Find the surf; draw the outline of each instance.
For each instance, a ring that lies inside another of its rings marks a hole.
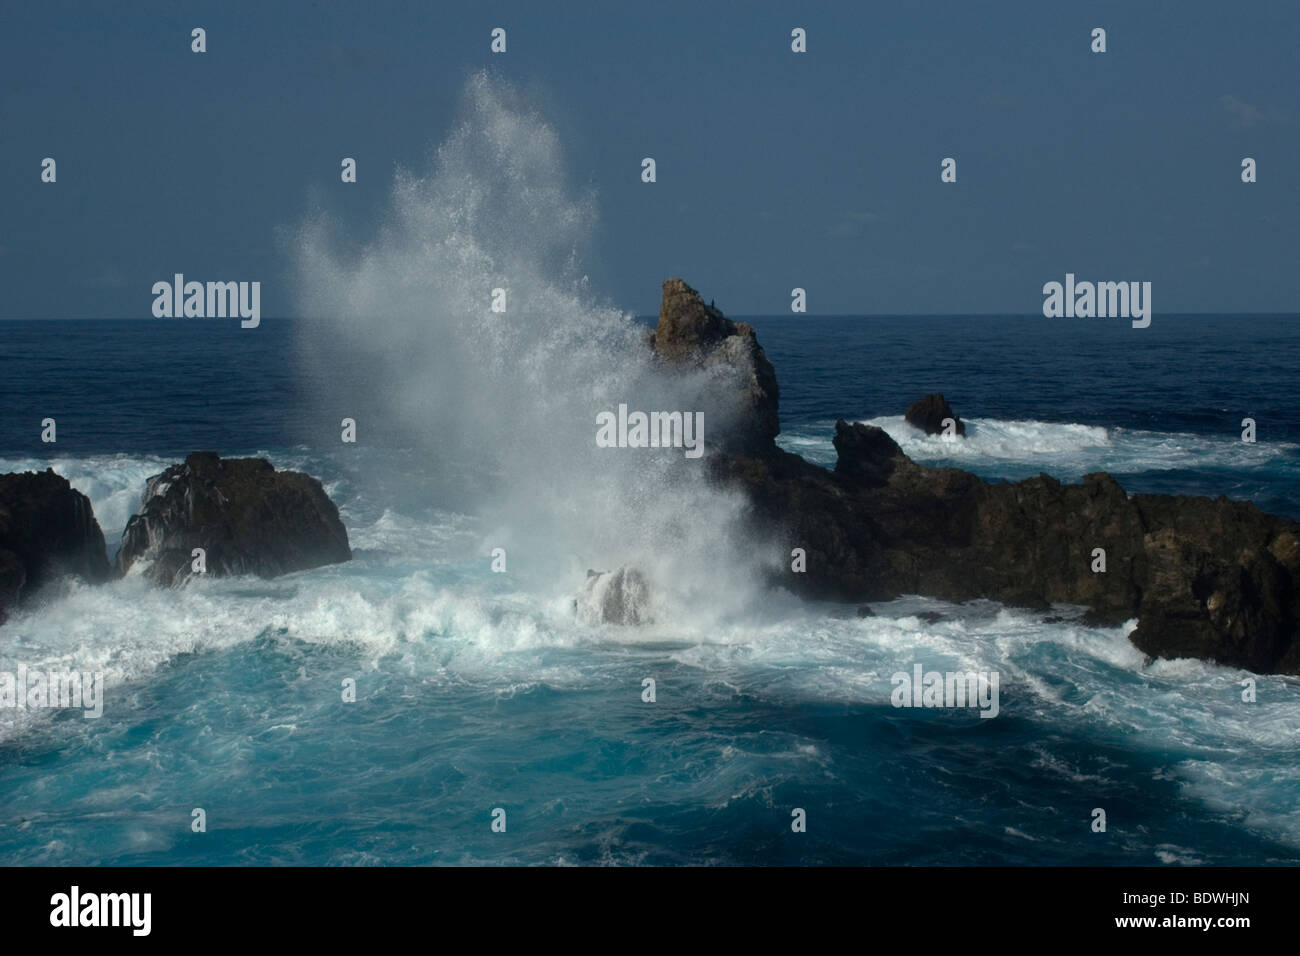
[[[481,72],[466,84],[459,125],[419,172],[401,171],[394,177],[385,225],[374,238],[360,239],[326,216],[310,217],[297,232],[293,259],[302,318],[297,357],[323,385],[314,401],[364,423],[378,419],[425,458],[427,477],[398,493],[444,492],[486,521],[481,554],[504,549],[510,571],[530,587],[553,595],[578,591],[589,570],[632,565],[644,573],[669,619],[745,613],[760,597],[762,571],[779,563],[781,551],[744,530],[745,501],[712,485],[697,462],[600,447],[590,423],[611,407],[699,409],[716,386],[705,370],[668,375],[654,363],[641,324],[593,295],[580,263],[596,227],[594,195],[568,189],[563,146],[554,128],[507,85]],[[507,312],[492,311],[493,289],[508,289]],[[330,368],[346,369],[358,387],[350,388]]]

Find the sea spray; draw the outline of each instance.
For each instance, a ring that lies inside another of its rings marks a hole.
[[[344,253],[338,229],[320,217],[303,225],[295,247],[299,301],[305,315],[299,353],[314,369],[338,370],[316,402],[365,426],[366,417],[383,422],[396,444],[417,448],[427,461],[427,486],[403,493],[446,497],[481,514],[484,524],[483,556],[499,546],[510,555],[509,570],[529,587],[556,594],[580,589],[587,569],[640,568],[654,593],[656,620],[673,621],[739,612],[753,605],[766,567],[774,566],[781,548],[752,541],[744,529],[745,502],[708,482],[706,459],[637,448],[601,449],[592,437],[596,413],[624,404],[637,409],[724,409],[729,401],[715,372],[685,370],[667,373],[653,362],[644,329],[631,316],[595,302],[578,263],[596,222],[592,196],[576,196],[566,187],[561,144],[555,131],[507,85],[481,72],[467,82],[460,124],[433,156],[429,172],[397,174],[385,226],[356,253]]]

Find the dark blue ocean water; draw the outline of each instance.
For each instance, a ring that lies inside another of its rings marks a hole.
[[[475,516],[362,471],[339,451],[340,409],[318,399],[332,385],[365,388],[354,369],[334,366],[322,382],[294,358],[310,323],[268,319],[257,329],[205,321],[0,322],[0,472],[52,465],[91,497],[112,551],[148,477],[193,449],[252,454],[319,475],[340,507],[357,557],[352,563],[269,581],[226,580],[168,593],[129,579],[98,588],[69,587],[0,628],[0,671],[55,664],[105,672],[109,687],[104,717],[0,714],[0,863],[217,864],[545,863],[1238,864],[1300,862],[1300,686],[1279,678],[1260,678],[1257,704],[1240,701],[1241,673],[1192,661],[1146,663],[1119,629],[1091,629],[978,602],[958,608],[905,598],[859,620],[847,609],[776,601],[747,619],[699,632],[686,627],[633,636],[572,626],[551,596],[477,573]],[[1227,494],[1300,519],[1300,316],[1158,316],[1146,331],[1109,321],[1010,317],[854,318],[760,317],[752,321],[780,379],[784,446],[828,464],[833,419],[869,420],[888,428],[917,460],[967,467],[990,480],[1111,470],[1129,491]],[[889,675],[914,663],[997,669],[1003,677],[1000,716],[891,708]],[[907,404],[941,390],[970,427],[959,447],[910,433],[900,422]],[[439,467],[411,456],[399,425],[368,431],[369,455],[394,477]],[[357,680],[357,703],[339,703],[343,679]],[[40,442],[43,418],[57,420],[57,444]],[[191,832],[191,811],[206,809],[208,832]],[[659,682],[655,704],[640,699],[645,676]],[[791,832],[792,809],[807,811],[807,833]],[[506,833],[490,830],[493,808],[508,813]],[[1245,417],[1256,420],[1257,443],[1240,441]],[[1090,829],[1096,807],[1107,810],[1107,833]],[[930,624],[915,615],[937,608],[946,618]]]
[[[778,373],[785,438],[811,441],[828,437],[838,416],[860,421],[899,415],[920,395],[941,390],[962,418],[1091,426],[1116,432],[1110,440],[1138,435],[1167,438],[1144,463],[1137,449],[1114,470],[1130,491],[1220,494],[1254,500],[1267,510],[1300,516],[1300,316],[1164,316],[1143,331],[1109,320],[1045,320],[1040,317],[750,317]],[[175,456],[202,447],[232,453],[298,446],[324,446],[336,441],[339,416],[306,398],[319,392],[295,360],[295,335],[312,335],[308,324],[270,319],[253,331],[227,321],[8,322],[0,346],[0,455],[46,457],[53,451],[40,442],[42,418],[57,419],[59,454],[157,453]],[[1008,446],[1004,455],[924,459],[968,466],[989,479],[1037,474],[1035,453],[1059,454],[1051,439],[1067,437],[1050,429],[1040,436],[1025,432],[1021,458]],[[1256,420],[1257,447],[1241,445],[1242,421]],[[400,446],[404,435],[395,430],[374,436],[374,441]],[[328,373],[353,388],[346,365]],[[1102,468],[1116,459],[1099,453],[1086,462]],[[1188,454],[1180,459],[1174,446],[1185,435]]]

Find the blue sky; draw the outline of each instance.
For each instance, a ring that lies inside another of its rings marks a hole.
[[[791,287],[807,288],[810,313],[1037,313],[1043,283],[1065,277],[1152,281],[1155,311],[1297,311],[1300,133],[1300,3],[673,3],[282,3],[3,4],[0,13],[0,318],[150,317],[152,283],[180,272],[197,279],[260,279],[263,315],[296,315],[288,257],[277,235],[323,204],[363,240],[383,217],[395,168],[420,169],[451,127],[467,76],[487,66],[523,89],[562,135],[572,188],[595,191],[600,219],[585,265],[597,294],[623,309],[653,314],[663,278],[679,274],[733,315],[788,312]],[[358,158],[358,183],[338,181],[342,156]],[[40,183],[40,162],[47,155],[58,161],[58,183]],[[958,160],[958,183],[940,183],[940,159]],[[207,29],[208,53],[189,52],[193,26]],[[507,29],[508,53],[489,52],[490,30]],[[791,53],[790,30],[807,29],[809,53]],[[1109,52],[1090,53],[1090,30],[1105,27]],[[1258,160],[1258,183],[1239,181],[1244,156]],[[658,182],[639,181],[643,156],[657,159]]]

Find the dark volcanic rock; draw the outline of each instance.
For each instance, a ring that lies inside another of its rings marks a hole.
[[[714,474],[745,489],[763,529],[779,529],[790,547],[805,548],[807,573],[787,575],[782,583],[810,597],[860,603],[916,594],[957,602],[985,598],[1044,611],[1054,603],[1088,606],[1087,622],[1110,626],[1138,617],[1133,643],[1150,656],[1190,656],[1264,672],[1300,673],[1300,589],[1300,523],[1262,513],[1252,504],[1218,499],[1140,495],[1130,499],[1114,479],[1103,473],[1086,475],[1081,484],[1067,486],[1045,475],[1013,483],[988,483],[963,470],[919,467],[873,426],[835,424],[840,461],[831,473],[789,453],[722,458]],[[1093,548],[1106,550],[1106,572],[1092,572]]]
[[[1209,659],[1261,672],[1300,673],[1300,641],[1296,640],[1300,617],[1300,524],[1264,513],[1250,503],[1183,496],[1136,495],[1131,501],[1142,522],[1146,573],[1139,625],[1131,637],[1135,646],[1152,656]]]
[[[745,490],[757,528],[807,552],[807,572],[780,575],[779,582],[808,597],[860,603],[916,594],[958,603],[980,598],[1046,611],[1054,604],[1087,606],[1084,623],[1112,626],[1137,618],[1133,644],[1150,656],[1199,658],[1262,672],[1300,673],[1300,523],[1260,512],[1252,503],[1187,496],[1128,495],[1108,473],[1087,474],[1079,484],[1066,485],[1045,474],[1017,482],[986,482],[963,470],[918,466],[879,427],[838,421],[835,426],[836,468],[830,472],[776,447],[776,377],[748,327],[731,323],[680,280],[668,280],[654,347],[667,359],[733,361],[748,378],[756,427],[709,462],[715,479]],[[930,433],[941,432],[943,417],[957,418],[940,393],[922,399],[908,411],[908,420]],[[1106,571],[1093,572],[1094,548],[1106,551]],[[728,352],[722,346],[735,338],[745,346]]]
[[[711,305],[705,305],[697,292],[680,279],[668,279],[664,284],[658,325],[651,337],[652,348],[667,363],[696,365],[735,376],[734,389],[742,419],[725,433],[724,443],[729,450],[759,452],[768,449],[779,432],[778,390],[775,372],[749,324],[732,321]]]
[[[896,467],[902,462],[909,461],[895,441],[883,429],[858,423],[850,425],[841,420],[837,423],[833,443],[838,455],[835,472],[867,485],[878,486],[886,484]]]
[[[943,433],[943,419],[952,418],[955,422],[955,431],[957,435],[964,436],[966,431],[964,422],[955,414],[941,393],[934,393],[925,396],[914,403],[908,408],[905,414],[906,421],[930,435]]]
[[[316,478],[297,472],[277,471],[264,459],[221,459],[215,452],[197,452],[148,481],[141,511],[128,521],[117,563],[122,574],[138,562],[148,562],[146,575],[163,586],[179,586],[192,574],[193,548],[204,548],[207,573],[217,576],[251,574],[266,578],[351,559],[351,550],[338,511]]]
[[[111,576],[104,539],[88,499],[70,486],[65,478],[48,470],[40,473],[20,473],[0,475],[0,624],[5,620],[8,610],[32,595],[42,586],[60,575],[71,575],[93,583],[102,582]]]

